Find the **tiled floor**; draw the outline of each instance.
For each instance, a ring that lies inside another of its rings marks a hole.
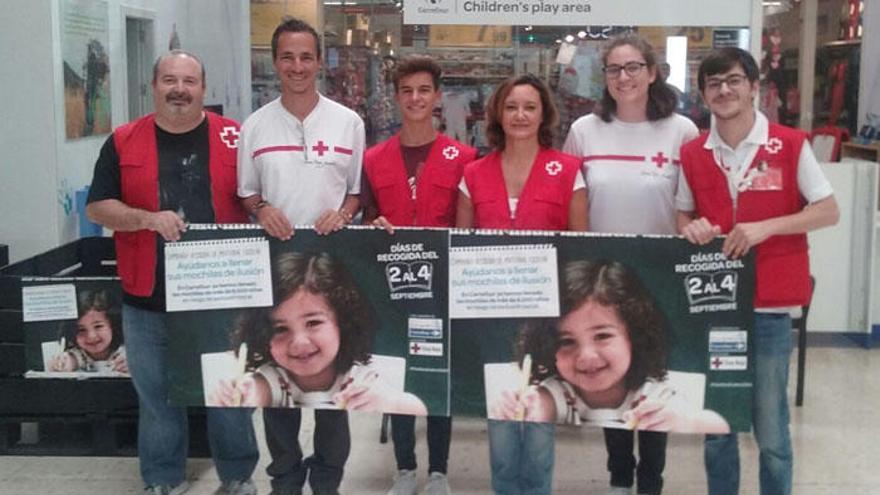
[[[795,453],[794,493],[800,495],[849,494],[880,494],[880,362],[880,351],[855,348],[811,348],[808,358],[808,371],[805,406],[793,409],[792,425]],[[0,494],[135,494],[141,492],[136,458],[4,457],[0,459]],[[556,494],[604,494],[606,490],[605,457],[601,434],[594,430],[560,430],[555,477]],[[385,494],[389,486],[394,466],[391,444],[378,443],[380,416],[353,415],[352,419],[353,445],[342,490],[345,494]],[[458,419],[454,424],[450,470],[451,485],[455,494],[488,494],[488,458],[484,421]],[[706,493],[700,437],[677,435],[670,439],[665,477],[667,494],[688,495]],[[740,440],[743,469],[742,494],[757,494],[757,454],[751,435],[743,435]],[[191,494],[210,494],[218,485],[216,474],[208,460],[190,461]],[[264,454],[254,476],[262,493],[268,493],[268,481],[264,470],[267,460]],[[305,422],[301,437],[305,445],[310,445],[311,425]],[[421,460],[427,459],[421,430],[417,453]],[[422,482],[426,474],[419,472]]]

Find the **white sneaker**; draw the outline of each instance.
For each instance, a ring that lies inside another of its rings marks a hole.
[[[256,486],[252,480],[248,479],[243,481],[238,480],[232,481],[222,482],[220,487],[215,491],[213,495],[257,495],[257,490]]]
[[[431,472],[430,474],[424,490],[424,495],[450,495],[450,488],[448,482],[447,475],[440,472]]]
[[[388,494],[389,495],[417,495],[417,485],[416,470],[400,470],[396,476],[394,484]]]
[[[175,486],[165,485],[154,485],[146,487],[144,491],[144,495],[180,495],[188,491],[189,487],[189,483],[185,480]]]

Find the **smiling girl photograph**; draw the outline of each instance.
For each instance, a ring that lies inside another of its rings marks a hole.
[[[617,261],[570,261],[564,268],[561,292],[562,317],[558,319],[533,320],[523,325],[516,345],[520,363],[527,354],[532,368],[522,371],[530,374],[530,386],[522,390],[507,390],[493,403],[487,405],[490,417],[570,424],[589,424],[613,428],[694,433],[725,433],[731,431],[727,421],[714,411],[703,409],[702,395],[676,389],[666,369],[666,342],[663,316],[634,270]],[[689,395],[699,395],[699,404]]]
[[[417,397],[402,390],[402,376],[389,376],[388,368],[377,365],[371,353],[375,331],[375,317],[366,298],[342,263],[328,254],[285,253],[276,257],[273,263],[274,306],[245,311],[237,319],[232,334],[233,349],[246,350],[245,374],[231,380],[219,380],[208,396],[208,405],[288,408],[303,407],[427,415],[426,405]]]

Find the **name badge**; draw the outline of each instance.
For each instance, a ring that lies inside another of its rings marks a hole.
[[[754,169],[748,182],[747,190],[754,191],[781,191],[783,188],[783,178],[782,169],[779,167],[768,166],[767,162],[761,162],[758,168]]]

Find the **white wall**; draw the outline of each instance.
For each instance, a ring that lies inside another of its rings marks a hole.
[[[181,8],[183,21],[178,23],[182,48],[198,54],[203,60],[206,70],[206,104],[223,104],[225,116],[241,121],[251,113],[250,52],[250,0],[188,0]]]
[[[3,13],[0,17],[0,85],[3,95],[2,110],[0,116],[0,193],[0,242],[10,246],[10,262],[57,245],[59,204],[56,198],[56,150],[54,138],[58,108],[54,103],[54,77],[51,8],[49,1],[14,0],[3,3]]]
[[[90,183],[94,162],[107,135],[68,141],[65,137],[60,29],[60,0],[4,0],[0,27],[0,85],[3,89],[4,102],[0,128],[0,145],[4,151],[0,156],[0,243],[10,244],[10,261],[15,262],[78,238],[77,212],[64,207],[67,201],[73,201],[74,192]],[[108,16],[112,124],[114,128],[127,121],[127,87],[125,33],[125,13],[140,12],[153,19],[155,54],[166,52],[174,22],[184,47],[205,58],[208,83],[207,103],[222,103],[233,118],[242,118],[249,113],[249,2],[245,0],[106,0]]]

